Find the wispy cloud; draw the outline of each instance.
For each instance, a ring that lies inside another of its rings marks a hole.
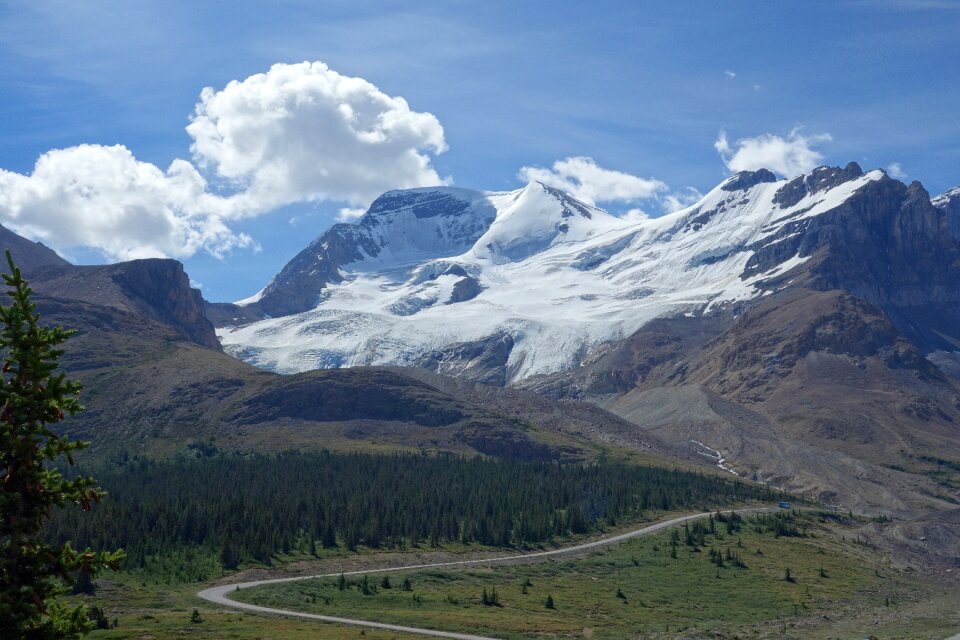
[[[603,168],[590,157],[570,157],[554,162],[551,168],[525,166],[520,169],[518,177],[525,182],[538,181],[562,189],[577,198],[589,204],[595,204],[601,202],[633,202],[654,197],[668,189],[666,183],[654,178],[644,178],[620,171]]]
[[[689,207],[699,201],[704,195],[694,187],[686,187],[685,189],[668,194],[663,197],[663,207],[665,212],[669,213]]]
[[[902,169],[900,162],[894,162],[887,166],[886,172],[889,176],[895,179],[900,180],[905,180],[909,175]]]

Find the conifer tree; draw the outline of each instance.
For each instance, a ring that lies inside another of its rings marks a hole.
[[[0,392],[0,581],[0,637],[36,640],[82,638],[93,626],[84,605],[68,607],[57,598],[67,593],[82,572],[92,579],[103,567],[115,568],[124,556],[122,552],[75,551],[68,542],[61,547],[43,543],[42,528],[56,506],[77,505],[87,512],[104,495],[92,477],[65,478],[54,465],[62,456],[72,466],[74,453],[88,445],[56,433],[51,426],[82,410],[78,397],[81,385],[56,372],[62,351],[58,348],[73,333],[62,328],[42,326],[27,283],[7,250],[10,274],[3,275],[11,301],[9,306],[0,306],[0,354],[3,358]]]

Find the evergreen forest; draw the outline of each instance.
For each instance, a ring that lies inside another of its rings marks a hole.
[[[774,493],[763,487],[717,476],[678,470],[601,462],[588,465],[407,454],[389,455],[291,452],[272,455],[223,454],[213,451],[197,459],[153,460],[133,459],[81,470],[95,475],[110,497],[82,516],[79,511],[58,510],[47,528],[47,537],[55,543],[70,541],[77,547],[126,549],[129,568],[143,567],[151,558],[191,549],[217,554],[224,569],[233,569],[246,560],[269,564],[276,555],[298,551],[316,554],[322,549],[395,548],[465,544],[521,548],[592,531],[671,510],[709,509],[751,499],[773,499]]]

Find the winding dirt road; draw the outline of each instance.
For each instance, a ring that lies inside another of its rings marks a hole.
[[[235,601],[229,598],[228,594],[237,590],[273,584],[339,576],[342,572],[260,580],[222,585],[204,589],[196,595],[214,604],[247,611],[384,630],[459,640],[498,640],[487,636],[450,632],[301,612],[267,607]],[[707,517],[709,511],[673,518],[625,533],[589,542],[553,550],[489,558],[432,563],[386,568],[343,572],[344,576],[417,570],[436,568],[467,567],[474,565],[486,565],[534,561],[585,552],[612,545],[634,538],[652,534],[690,521]],[[777,511],[777,506],[733,510],[741,514]]]

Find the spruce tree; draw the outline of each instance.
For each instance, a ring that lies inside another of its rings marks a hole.
[[[72,466],[74,453],[88,445],[57,433],[50,427],[82,409],[78,397],[81,385],[56,372],[62,351],[58,347],[73,334],[61,327],[41,326],[30,288],[7,250],[10,274],[2,274],[11,300],[9,307],[0,305],[0,354],[3,358],[0,392],[0,557],[0,637],[36,640],[80,638],[93,628],[85,605],[67,606],[57,598],[69,592],[78,575],[85,573],[92,578],[104,567],[115,568],[124,556],[122,552],[75,551],[69,543],[59,546],[44,543],[41,529],[55,507],[77,505],[86,511],[104,495],[92,477],[64,478],[55,465],[62,457]]]

